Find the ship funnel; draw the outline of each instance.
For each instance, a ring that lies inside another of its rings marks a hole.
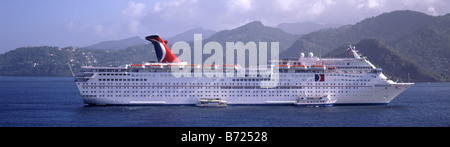
[[[154,46],[157,57],[159,62],[162,63],[179,63],[181,62],[177,57],[176,55],[172,53],[171,49],[167,46],[168,41],[164,40],[158,35],[153,35],[151,36],[147,36],[146,39],[147,40],[151,42]]]

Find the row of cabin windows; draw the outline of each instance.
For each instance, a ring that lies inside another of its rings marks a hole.
[[[146,88],[145,85],[160,86],[181,86],[179,87],[172,87],[172,89],[180,89],[187,88],[196,89],[192,87],[180,87],[183,86],[207,86],[208,89],[212,88],[231,89],[261,89],[259,88],[268,89],[260,86],[275,86],[270,89],[303,89],[301,88],[308,89],[329,89],[327,88],[334,89],[348,89],[352,87],[359,88],[355,86],[365,86],[369,84],[365,83],[303,83],[296,83],[294,84],[298,86],[289,86],[294,83],[263,83],[261,85],[257,83],[78,83],[78,85],[83,84],[81,85],[122,85],[126,86],[127,85],[137,85],[137,87],[130,87],[133,88]],[[98,79],[101,81],[118,81],[122,80],[131,81],[147,81],[147,79]],[[255,86],[253,87],[223,87],[226,86],[236,86],[234,85],[240,86],[238,85],[247,86]],[[171,89],[170,87],[159,87],[166,89]],[[343,85],[350,87],[332,87],[335,86],[345,86]],[[216,85],[219,87],[208,87]],[[114,88],[121,89],[121,86]],[[97,87],[89,87],[92,89]],[[106,87],[109,89],[114,87]],[[83,89],[88,88],[88,87],[83,87]],[[124,88],[129,90],[129,87]],[[307,87],[312,85],[313,87]],[[319,87],[314,87],[315,86],[321,86]],[[99,88],[104,88],[103,86]],[[306,85],[302,87],[302,85]]]
[[[147,81],[147,79],[99,79],[99,81]]]
[[[271,93],[275,94],[276,93],[281,94],[281,93],[310,94],[320,94],[333,93],[337,94],[352,93],[374,93],[377,91],[342,91],[344,90],[336,91],[333,90],[329,91],[195,91],[189,90],[191,91],[81,91],[83,95],[84,94],[89,93],[93,94],[102,93],[139,93],[144,94],[149,93],[163,93],[167,94],[184,93],[188,93],[192,94],[195,93],[199,94],[206,93],[246,93],[244,94],[257,93],[263,94],[267,93]]]
[[[142,94],[140,95],[82,95],[82,97],[87,98],[107,97],[148,97],[146,98],[155,97],[172,97],[170,98],[181,97],[183,98],[188,97],[222,97],[220,98],[229,97],[251,97],[249,96],[258,97],[283,97],[281,96],[288,97],[298,97],[298,95],[280,94],[252,94],[219,94],[213,95],[193,94],[187,95],[171,94],[164,94],[148,95]],[[309,94],[305,96],[323,96],[320,94]],[[369,95],[348,95],[348,94],[345,96],[371,96]],[[334,97],[337,95],[331,95],[330,96]]]

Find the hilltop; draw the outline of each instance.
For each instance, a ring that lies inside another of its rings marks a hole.
[[[260,21],[254,21],[237,28],[230,30],[226,30],[220,31],[216,33],[209,38],[203,42],[215,41],[220,43],[224,45],[226,41],[227,42],[236,42],[240,41],[246,43],[252,41],[257,43],[260,42],[280,42],[280,52],[284,51],[290,47],[299,36],[292,35],[281,30],[273,27],[266,26]]]

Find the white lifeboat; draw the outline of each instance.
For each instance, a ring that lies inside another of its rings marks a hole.
[[[325,70],[326,68],[326,66],[324,65],[312,65],[311,68],[315,70]]]

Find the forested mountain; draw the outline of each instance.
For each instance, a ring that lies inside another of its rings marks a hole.
[[[322,30],[304,35],[294,43],[294,45],[289,48],[286,54],[291,54],[291,52],[300,51],[310,51],[321,50],[325,54],[340,45],[352,43],[356,43],[364,39],[373,38],[382,40],[389,44],[396,42],[399,39],[406,36],[415,36],[414,32],[431,24],[435,18],[435,17],[427,15],[423,13],[406,10],[404,11],[396,11],[379,15],[379,16],[368,18],[353,25],[347,25],[339,28]],[[305,45],[305,43],[309,43],[309,45]]]
[[[450,58],[450,14],[443,16],[431,16],[423,13],[406,10],[404,11],[396,11],[379,15],[379,16],[368,18],[354,25],[349,25],[334,29],[327,29],[311,33],[303,36],[299,39],[287,50],[280,55],[283,56],[293,56],[297,55],[301,52],[315,52],[316,54],[323,55],[338,47],[350,44],[355,44],[364,39],[377,39],[382,41],[387,45],[391,47],[401,54],[423,67],[428,71],[438,72],[442,77],[438,81],[446,81],[450,80]]]
[[[442,79],[441,75],[437,72],[433,71],[429,71],[425,68],[412,59],[408,57],[391,47],[385,44],[383,41],[375,39],[365,39],[358,42],[355,46],[361,55],[368,57],[366,58],[378,68],[382,68],[384,74],[394,81],[399,80],[403,82],[408,82],[410,81],[415,82],[419,82],[438,81]],[[323,57],[351,58],[354,58],[353,55],[348,54],[345,50],[346,46],[342,46],[332,51]]]
[[[143,45],[141,46],[137,46],[117,51],[113,51],[97,50],[73,47],[62,48],[45,46],[37,47],[29,47],[19,48],[0,55],[0,76],[72,76],[69,66],[70,65],[76,73],[81,67],[86,65],[99,66],[115,66],[132,63],[140,63],[151,60],[156,61],[156,56],[152,45]]]

